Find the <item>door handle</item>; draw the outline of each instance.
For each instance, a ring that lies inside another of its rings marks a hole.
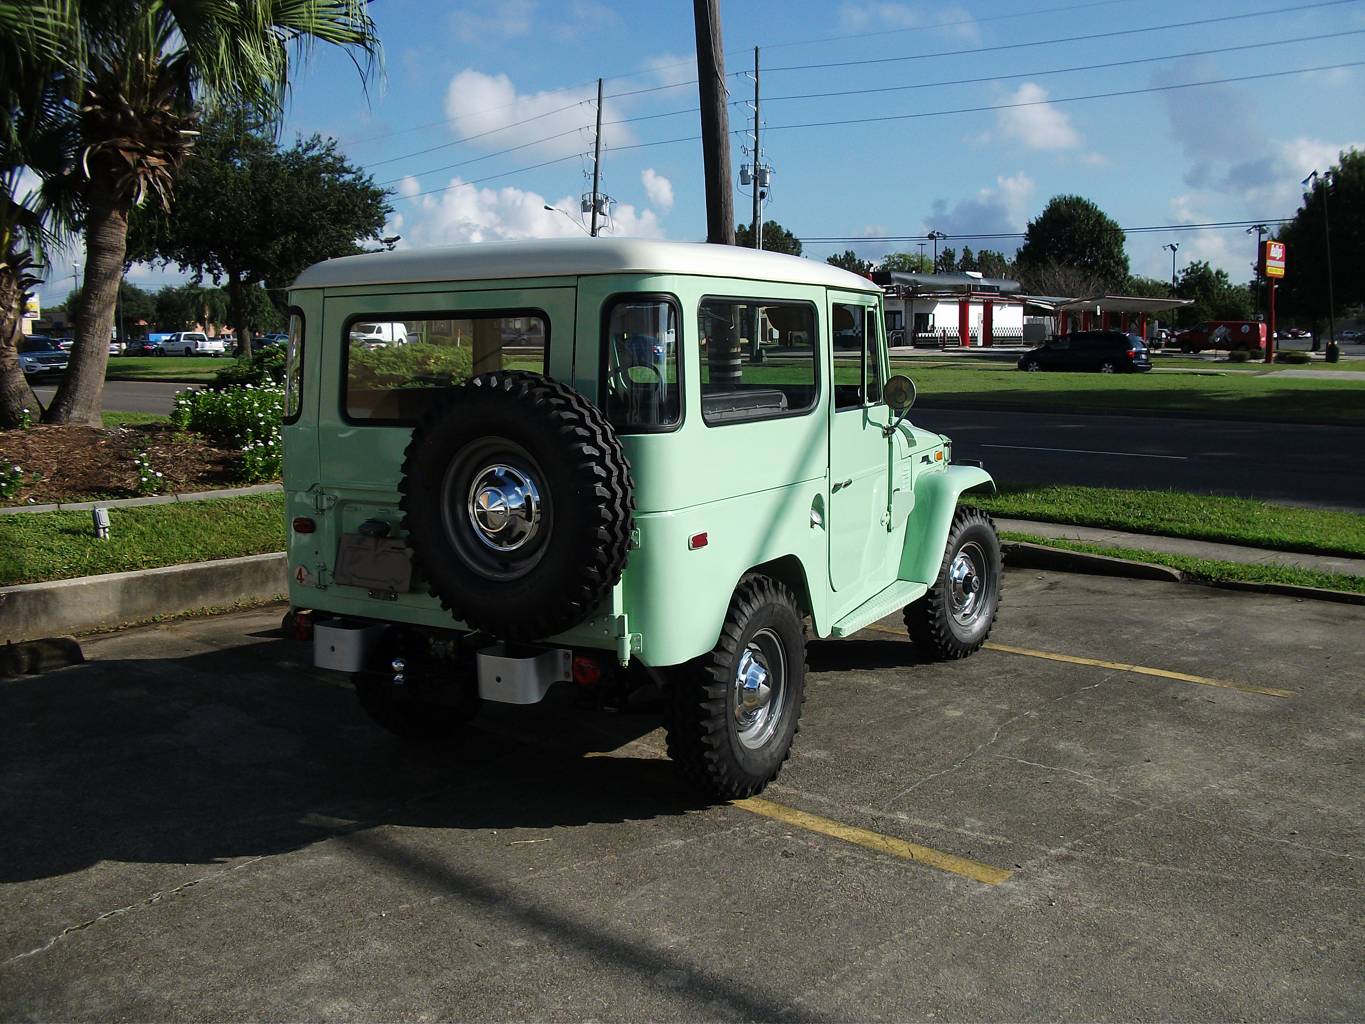
[[[832,493],[851,485],[854,479],[850,478],[840,482],[834,483],[831,489]]]

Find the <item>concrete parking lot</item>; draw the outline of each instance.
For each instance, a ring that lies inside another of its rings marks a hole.
[[[808,703],[794,759],[758,803],[704,808],[678,789],[651,716],[580,710],[568,693],[533,709],[490,708],[465,743],[451,750],[407,748],[368,725],[344,685],[309,668],[307,647],[278,637],[279,608],[145,628],[87,641],[88,665],[0,683],[0,1018],[13,1019],[1002,1019],[1359,1020],[1365,1012],[1360,976],[1365,608],[1162,584],[1012,570],[993,647],[961,663],[919,666],[892,619],[849,640],[812,644]]]

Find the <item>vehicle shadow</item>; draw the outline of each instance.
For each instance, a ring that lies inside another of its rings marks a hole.
[[[307,645],[263,637],[258,643],[177,658],[94,662],[49,674],[0,682],[0,821],[0,883],[63,875],[102,860],[166,863],[202,863],[288,851],[340,833],[391,823],[457,829],[542,828],[647,819],[686,812],[706,804],[682,787],[670,762],[661,758],[585,756],[626,745],[658,727],[658,713],[608,713],[578,706],[575,692],[559,687],[542,704],[528,709],[488,704],[466,734],[445,745],[410,744],[388,735],[364,717],[348,684],[311,669]]]

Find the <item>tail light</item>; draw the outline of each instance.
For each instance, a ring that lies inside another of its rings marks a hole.
[[[601,680],[602,672],[601,665],[593,658],[580,655],[573,658],[572,667],[572,676],[575,683],[580,686],[594,686]]]
[[[316,523],[312,518],[300,516],[293,519],[292,524],[294,532],[301,534],[312,534],[316,528]]]
[[[1137,349],[1129,349],[1127,353],[1129,358],[1136,358],[1137,354]]]

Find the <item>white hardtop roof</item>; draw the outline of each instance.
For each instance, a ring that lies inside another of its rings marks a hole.
[[[503,241],[441,247],[404,249],[339,258],[316,264],[303,272],[291,287],[295,289],[458,281],[470,281],[634,273],[684,274],[798,283],[880,293],[882,288],[867,279],[817,260],[724,245],[631,239],[585,238]]]

